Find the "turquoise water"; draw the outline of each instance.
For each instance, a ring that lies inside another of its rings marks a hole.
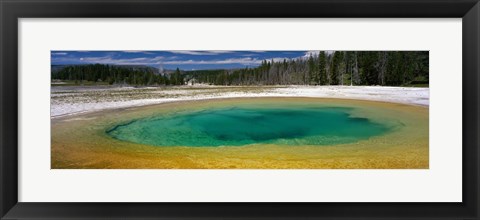
[[[300,107],[295,108],[289,107],[262,108],[248,107],[237,107],[233,108],[220,108],[187,113],[164,115],[137,120],[111,128],[107,133],[114,138],[125,141],[155,146],[190,146],[194,147],[211,146],[239,146],[257,143],[283,145],[331,145],[349,143],[384,134],[390,130],[388,126],[373,122],[368,119],[351,116],[352,108],[327,107],[311,108]]]

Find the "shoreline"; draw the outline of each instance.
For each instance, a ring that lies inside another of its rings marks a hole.
[[[183,101],[211,100],[215,99],[276,97],[281,98],[318,98],[335,99],[358,100],[394,103],[425,107],[429,108],[429,88],[401,87],[366,86],[260,86],[256,87],[248,86],[211,86],[199,85],[197,86],[167,87],[146,87],[142,88],[126,87],[112,87],[58,86],[52,87],[51,96],[51,119],[71,116],[107,110],[128,108]]]

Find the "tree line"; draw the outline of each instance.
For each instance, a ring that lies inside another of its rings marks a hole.
[[[52,68],[52,75],[51,73],[52,80],[64,80],[73,81],[77,84],[81,84],[83,81],[98,82],[106,82],[109,84],[116,84],[141,85],[183,85],[184,83],[183,75],[179,69],[170,74],[164,74],[158,73],[158,70],[154,68],[145,66],[122,66],[98,64],[91,64],[89,65],[70,65],[58,68]]]
[[[429,51],[423,51],[320,51],[319,53],[302,59],[285,59],[281,61],[269,60],[263,60],[260,66],[253,68],[247,68],[232,70],[208,70],[190,71],[186,73],[186,77],[193,79],[198,83],[203,83],[215,85],[372,85],[395,86],[414,84],[428,84],[429,78]]]

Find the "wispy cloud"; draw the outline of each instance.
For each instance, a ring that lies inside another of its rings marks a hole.
[[[232,58],[220,60],[188,60],[168,61],[164,62],[163,64],[177,65],[194,64],[232,64],[253,65],[257,65],[261,64],[264,59],[260,59],[248,57],[244,57],[246,58]],[[266,60],[274,60],[275,62],[282,61],[285,59],[288,60],[291,58],[281,57],[278,57],[274,58],[270,58]]]
[[[321,52],[319,51],[307,51],[304,56],[306,58],[308,58],[312,56],[319,56],[317,55]]]
[[[232,58],[220,60],[183,60],[167,61],[162,64],[166,64],[175,65],[194,64],[240,64],[249,65],[260,64],[262,60],[259,60],[255,58],[245,57],[247,58]]]
[[[54,58],[53,61],[58,62],[69,62],[76,63],[74,62],[87,63],[111,64],[120,65],[156,65],[161,64],[164,57],[160,56],[149,58],[148,57],[132,58],[117,59],[110,55],[106,56],[96,57],[79,57],[81,58],[64,57]]]
[[[258,56],[257,54],[243,54],[239,56],[245,57]]]
[[[154,53],[147,51],[133,50],[125,50],[127,51],[123,51],[121,52],[130,53],[134,53],[149,54],[154,54]]]
[[[111,56],[105,56],[103,57],[84,57],[83,60],[84,62],[91,63],[113,64],[122,65],[154,65],[161,64],[161,62],[164,58],[165,57],[159,56],[151,58],[144,57],[136,58],[131,58],[115,59]]]
[[[179,54],[196,55],[215,55],[228,53],[232,53],[235,51],[184,51],[179,50],[175,51],[170,51],[168,52]]]

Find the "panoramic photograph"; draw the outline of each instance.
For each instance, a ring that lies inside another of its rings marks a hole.
[[[324,50],[295,51],[221,50],[186,51],[182,50],[162,51],[94,51],[77,50],[73,51],[51,51],[51,169],[429,169],[429,51],[346,51]]]

